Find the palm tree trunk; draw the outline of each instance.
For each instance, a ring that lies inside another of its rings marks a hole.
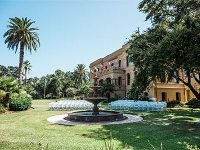
[[[20,84],[22,84],[23,74],[23,68],[21,67],[23,67],[24,53],[24,43],[23,40],[20,44],[20,51],[19,64],[19,80]]]

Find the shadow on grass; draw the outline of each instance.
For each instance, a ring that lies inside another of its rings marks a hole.
[[[200,147],[200,125],[195,122],[200,119],[200,110],[169,110],[165,112],[129,112],[127,113],[137,114],[143,117],[145,119],[141,122],[129,124],[117,125],[106,125],[102,126],[99,130],[93,130],[91,129],[89,133],[83,134],[81,135],[88,138],[93,138],[97,140],[102,140],[110,138],[110,133],[112,133],[113,140],[120,141],[121,145],[120,145],[122,149],[128,147],[132,149],[141,150],[154,149],[150,146],[150,142],[156,149],[160,149],[160,144],[163,143],[163,150],[174,149],[186,149],[186,143]]]

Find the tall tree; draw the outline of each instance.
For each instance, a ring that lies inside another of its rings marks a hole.
[[[25,85],[27,82],[27,73],[29,73],[29,71],[30,71],[32,67],[30,62],[27,60],[25,62],[24,60],[23,66],[25,79]]]
[[[38,35],[35,31],[39,30],[38,28],[34,28],[33,29],[32,24],[36,22],[26,18],[20,18],[16,17],[14,18],[9,18],[9,25],[6,27],[10,28],[4,33],[5,43],[6,43],[8,48],[16,51],[14,52],[16,53],[19,47],[20,51],[19,64],[19,79],[20,83],[22,83],[23,71],[22,66],[23,68],[24,54],[24,50],[26,49],[30,51],[31,54],[32,50],[36,51],[37,48],[40,44]]]
[[[147,13],[147,19],[151,19],[152,23],[152,27],[143,33],[136,32],[132,37],[131,46],[128,52],[137,68],[140,73],[148,74],[150,81],[155,81],[158,79],[164,82],[166,78],[168,82],[173,78],[174,78],[183,83],[190,89],[197,99],[200,99],[200,94],[199,90],[192,82],[192,78],[195,80],[197,85],[200,86],[200,80],[199,76],[200,72],[200,43],[198,42],[200,39],[200,18],[198,12],[200,9],[200,2],[192,0],[177,1],[173,0],[143,0],[139,6],[140,10]],[[137,82],[142,83],[142,80]]]
[[[88,75],[86,67],[84,64],[78,64],[75,70],[74,71],[75,85],[77,89],[82,83],[83,83],[87,82],[89,78],[88,79]]]

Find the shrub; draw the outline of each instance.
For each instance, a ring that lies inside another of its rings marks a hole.
[[[200,108],[200,100],[199,100],[195,98],[191,99],[188,103],[185,104],[187,105],[191,108]]]
[[[2,90],[0,90],[0,102],[3,101],[4,97],[5,99],[6,93],[6,92]]]
[[[0,114],[5,112],[5,108],[0,102]]]
[[[31,98],[27,97],[16,97],[12,98],[9,104],[9,109],[15,111],[21,111],[29,109],[31,106]]]
[[[68,88],[66,91],[66,95],[69,97],[74,97],[77,93],[78,90],[75,88]]]
[[[10,94],[9,93],[2,90],[0,90],[0,104],[1,104],[5,107],[7,107],[8,106]]]
[[[167,107],[170,108],[177,107],[175,106],[180,106],[180,101],[178,100],[171,100],[173,101],[168,101],[167,103]]]

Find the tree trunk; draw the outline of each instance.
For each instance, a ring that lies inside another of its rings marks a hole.
[[[24,43],[23,40],[20,44],[20,51],[19,64],[19,80],[20,84],[22,84],[23,74],[23,67],[24,53]]]
[[[27,82],[27,68],[25,68],[25,85]]]
[[[195,89],[190,83],[188,86],[197,99],[199,99],[200,101],[200,93],[196,90]]]
[[[200,99],[200,93],[195,89],[191,83],[190,81],[189,83],[180,78],[178,79],[187,86],[191,91],[197,99]]]

